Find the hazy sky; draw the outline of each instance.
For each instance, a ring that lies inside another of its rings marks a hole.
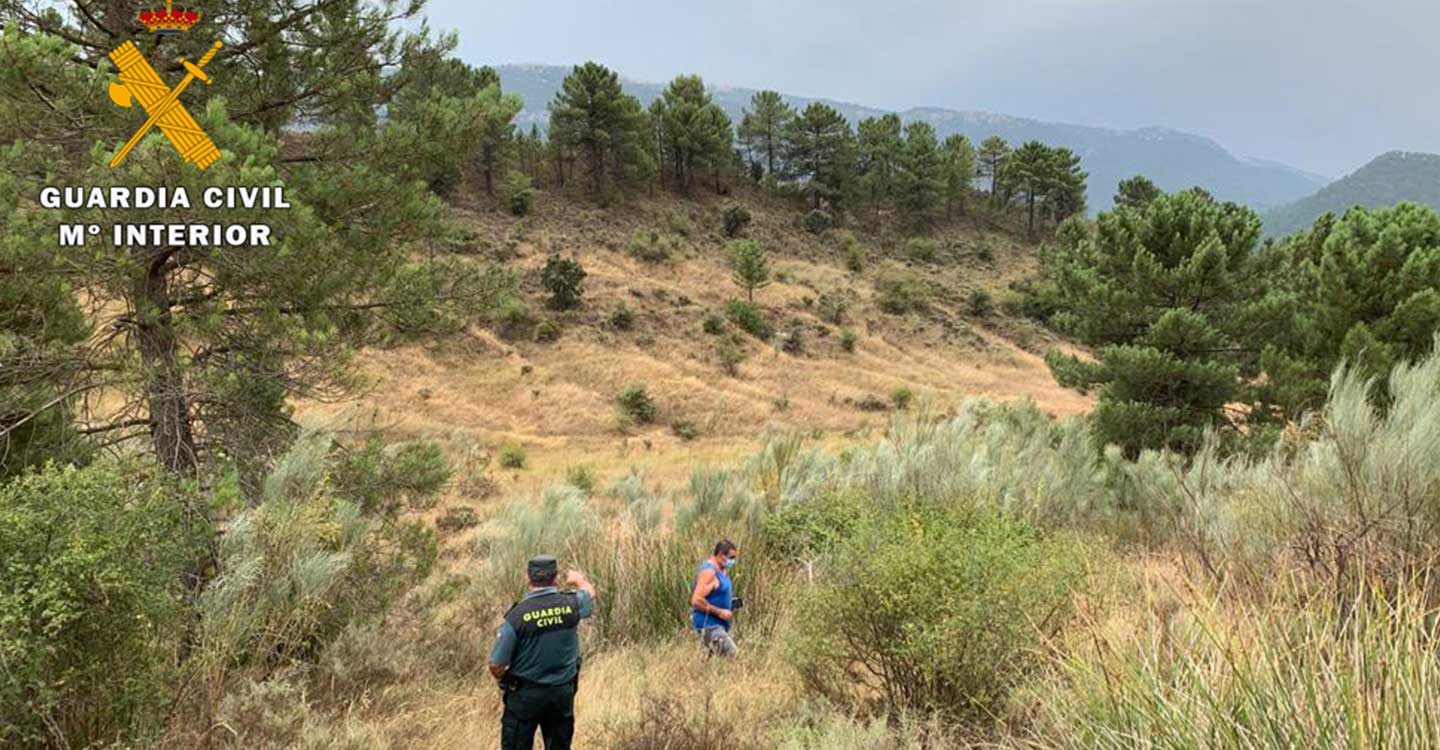
[[[776,89],[790,94],[825,97],[893,109],[930,105],[1122,128],[1162,125],[1210,136],[1238,155],[1272,159],[1334,177],[1349,172],[1383,151],[1402,149],[1440,152],[1440,0],[1011,0],[988,2],[897,0],[518,0],[486,4],[471,0],[432,0],[427,12],[435,27],[459,31],[462,57],[471,62],[567,64],[593,58],[637,80],[664,81],[680,72],[699,73],[710,83]]]

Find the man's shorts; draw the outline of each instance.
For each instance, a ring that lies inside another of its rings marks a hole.
[[[707,650],[709,654],[730,657],[737,656],[738,648],[728,630],[720,626],[709,626],[700,631],[700,639],[702,644]]]

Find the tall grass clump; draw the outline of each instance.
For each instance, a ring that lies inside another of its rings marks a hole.
[[[1091,644],[1059,657],[1062,677],[1043,696],[1037,741],[1044,746],[1085,750],[1123,750],[1159,748],[1204,748],[1216,750],[1259,750],[1263,748],[1391,748],[1397,750],[1432,748],[1440,744],[1440,661],[1436,657],[1440,625],[1420,586],[1407,586],[1398,593],[1366,590],[1354,594],[1341,609],[1321,597],[1287,603],[1274,601],[1228,606],[1217,600],[1205,600],[1186,617],[1161,620],[1135,635],[1117,635],[1098,628]]]

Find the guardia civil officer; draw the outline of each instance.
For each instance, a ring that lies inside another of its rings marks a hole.
[[[574,730],[574,703],[580,666],[578,623],[592,614],[596,590],[581,571],[568,571],[565,582],[576,590],[563,592],[557,588],[558,562],[552,555],[539,555],[527,563],[529,593],[507,612],[489,656],[489,669],[502,688],[504,708],[501,726],[501,750],[531,750],[537,728],[541,731],[546,750],[570,750]]]

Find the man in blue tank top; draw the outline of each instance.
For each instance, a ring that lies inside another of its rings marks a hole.
[[[710,654],[732,657],[739,651],[731,635],[734,612],[733,585],[728,571],[732,569],[738,558],[738,550],[735,544],[728,540],[721,540],[714,548],[712,556],[701,563],[695,574],[691,600],[692,609],[691,618],[692,625],[699,634],[703,645]]]

